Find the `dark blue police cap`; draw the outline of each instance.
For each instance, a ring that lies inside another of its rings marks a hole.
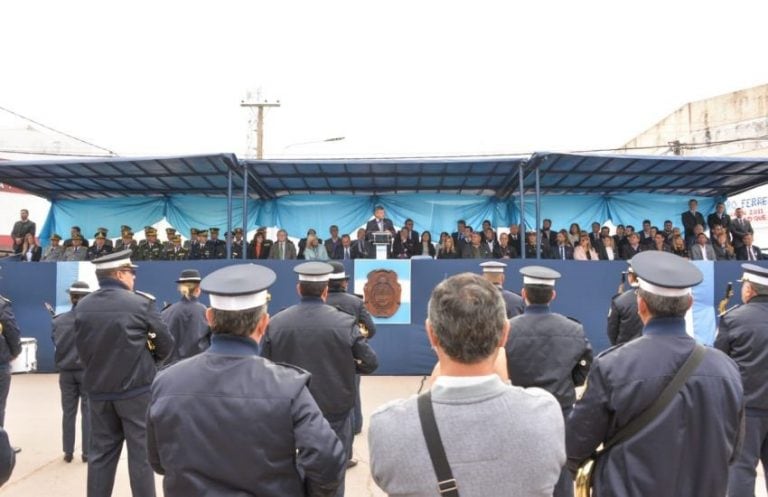
[[[133,250],[128,249],[108,254],[91,261],[96,267],[97,271],[98,269],[129,268],[137,268],[138,266],[132,264],[131,259],[130,258]]]
[[[201,283],[201,289],[209,294],[211,307],[215,309],[227,311],[236,311],[256,308],[265,305],[269,299],[269,294],[267,290],[276,280],[276,273],[267,267],[251,264],[240,264],[225,267],[215,271],[204,278]]]
[[[201,282],[201,276],[198,270],[194,269],[186,269],[181,272],[179,277],[176,281],[177,283],[188,282]]]
[[[329,280],[329,276],[333,271],[333,266],[327,263],[314,261],[312,262],[305,262],[294,267],[294,271],[299,275],[299,281],[318,282],[326,282]]]
[[[523,285],[538,285],[555,286],[555,281],[562,276],[558,271],[542,266],[527,266],[520,269],[520,272],[523,276]]]
[[[676,255],[667,252],[655,251],[643,251],[631,258],[631,266],[638,279],[639,287],[644,290],[656,295],[668,297],[678,297],[690,294],[690,289],[703,281],[703,274],[694,264]]]

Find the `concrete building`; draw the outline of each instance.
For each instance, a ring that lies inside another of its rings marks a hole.
[[[628,153],[647,155],[722,156],[768,156],[768,84],[763,85],[685,104],[653,126],[624,145]]]

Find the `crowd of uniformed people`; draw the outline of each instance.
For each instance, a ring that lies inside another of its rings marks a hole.
[[[757,464],[768,460],[768,268],[743,264],[742,305],[722,315],[715,347],[701,347],[686,332],[685,316],[692,304],[691,289],[704,278],[698,268],[671,253],[639,252],[630,260],[628,290],[614,297],[608,313],[608,335],[613,347],[595,357],[580,322],[550,311],[560,273],[541,266],[524,266],[521,295],[504,289],[504,263],[490,260],[482,264],[483,279],[460,274],[443,281],[433,293],[428,309],[427,335],[439,359],[429,396],[385,404],[371,417],[371,469],[375,482],[390,495],[511,495],[525,487],[525,495],[573,496],[575,474],[578,491],[600,496],[753,496]],[[76,281],[69,289],[73,310],[53,318],[53,335],[60,374],[64,461],[73,461],[76,409],[82,408],[82,460],[88,463],[87,496],[110,496],[123,443],[127,445],[131,489],[134,496],[155,496],[153,470],[163,476],[165,495],[344,495],[344,474],[352,464],[352,441],[363,426],[359,406],[359,375],[375,372],[379,362],[369,341],[377,330],[361,299],[347,292],[343,264],[314,261],[296,265],[298,303],[272,316],[268,313],[269,289],[277,276],[268,268],[253,264],[230,265],[203,277],[195,270],[184,270],[176,281],[181,299],[163,310],[156,309],[154,298],[135,289],[135,264],[136,252],[121,244],[117,251],[94,258],[99,290]],[[5,365],[20,352],[18,330],[8,301],[0,301],[0,364]],[[0,480],[13,469],[14,450],[4,433],[0,437]],[[490,477],[510,466],[535,467],[514,481]],[[9,371],[0,378],[2,417],[10,378]],[[514,449],[503,444],[511,442],[496,431],[516,431]],[[517,419],[534,419],[540,414],[536,428],[519,425]],[[481,412],[504,420],[474,423]],[[210,295],[209,309],[196,300],[202,291]]]

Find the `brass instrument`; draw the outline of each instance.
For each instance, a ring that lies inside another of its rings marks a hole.
[[[592,488],[592,475],[596,462],[596,458],[589,458],[579,467],[575,479],[575,497],[590,497]]]
[[[719,302],[718,307],[719,315],[723,315],[726,311],[728,302],[733,295],[734,294],[732,282],[728,282],[727,287],[724,298]]]
[[[154,354],[156,347],[154,340],[157,336],[156,333],[150,330],[147,334],[147,348],[154,356]]]
[[[358,326],[360,333],[363,337],[368,338],[369,334],[369,329],[368,331],[366,324],[362,321],[358,321]]]

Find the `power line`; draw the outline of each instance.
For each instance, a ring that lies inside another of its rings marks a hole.
[[[67,133],[58,130],[27,117],[4,107],[0,106],[0,110],[4,111],[19,118],[23,119],[36,125],[79,142],[98,149],[106,151],[111,156],[118,156],[118,154],[111,150],[97,145]],[[43,154],[46,155],[67,155],[65,154]],[[22,151],[17,153],[23,153]]]

